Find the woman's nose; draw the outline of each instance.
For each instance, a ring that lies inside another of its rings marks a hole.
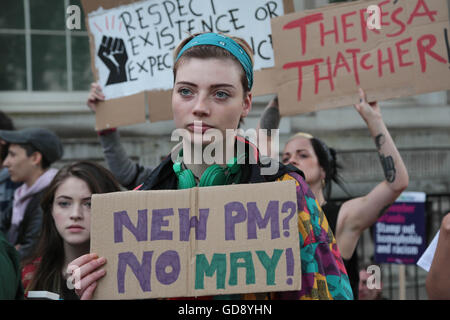
[[[199,97],[196,101],[194,106],[193,109],[193,114],[199,117],[203,117],[211,115],[210,114],[210,109],[208,105],[207,100],[206,98]]]
[[[70,217],[71,219],[78,220],[82,218],[83,216],[82,210],[82,206],[80,205],[73,205],[71,210]]]

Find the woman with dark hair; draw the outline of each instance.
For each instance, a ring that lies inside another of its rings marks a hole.
[[[385,179],[377,185],[366,195],[348,200],[340,205],[330,201],[332,181],[336,183],[348,194],[339,174],[340,165],[337,163],[335,150],[327,146],[322,140],[306,133],[297,133],[289,139],[282,153],[282,163],[294,165],[305,173],[306,180],[325,214],[337,241],[338,246],[347,269],[355,298],[357,300],[358,284],[359,280],[356,250],[357,243],[363,231],[372,226],[387,209],[408,186],[409,178],[406,167],[383,120],[378,102],[368,103],[364,91],[360,88],[360,103],[355,105],[355,108],[366,123],[377,148],[384,173]],[[273,99],[267,107],[260,120],[259,126],[263,129],[276,129],[279,124],[279,116],[277,99]]]
[[[110,172],[98,164],[87,161],[80,161],[61,168],[52,181],[43,197],[41,204],[43,211],[43,220],[40,240],[34,255],[23,268],[22,279],[25,291],[48,291],[57,293],[64,299],[79,299],[74,291],[69,289],[66,283],[68,263],[80,256],[90,252],[90,221],[91,195],[96,194],[120,191],[120,187]]]
[[[300,255],[302,270],[302,291],[290,291],[262,296],[281,299],[352,299],[352,294],[349,282],[335,239],[329,231],[323,212],[317,207],[314,196],[302,177],[303,173],[295,167],[279,164],[271,175],[263,173],[263,165],[256,147],[243,137],[237,134],[237,129],[241,120],[247,116],[250,111],[252,103],[253,61],[250,46],[242,39],[215,33],[204,33],[187,37],[174,51],[174,87],[172,91],[172,110],[176,127],[184,132],[183,139],[150,175],[143,183],[139,190],[172,190],[208,186],[239,184],[248,184],[291,180],[295,182],[298,206],[298,225],[301,250]],[[70,264],[79,267],[81,276],[79,287],[76,291],[82,299],[91,299],[98,282],[104,275],[105,258],[96,259],[89,255],[84,255]],[[210,162],[203,158],[203,151],[215,146],[216,154],[222,155]],[[234,296],[230,298],[255,298],[255,296]],[[194,149],[189,158],[187,151]],[[191,159],[202,159],[197,162]]]

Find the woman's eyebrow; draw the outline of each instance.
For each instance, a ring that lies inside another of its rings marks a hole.
[[[186,85],[193,86],[197,87],[198,86],[194,83],[186,81],[178,81],[180,82],[176,82],[175,85]]]
[[[236,87],[232,84],[226,83],[217,83],[219,84],[214,84],[209,87],[215,89],[221,87],[221,88],[225,87],[234,88]],[[191,86],[198,87],[198,85],[194,83],[187,81],[178,81],[180,82],[176,82],[175,85],[186,85]]]
[[[56,199],[60,199],[61,198],[66,199],[70,199],[71,201],[72,197],[64,195],[61,195],[55,198]]]
[[[221,84],[217,84],[211,85],[211,89],[212,88],[224,87],[235,88],[235,86],[231,84],[225,83],[219,83]]]

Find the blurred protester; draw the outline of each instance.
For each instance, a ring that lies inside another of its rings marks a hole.
[[[91,198],[92,194],[96,194],[120,191],[119,184],[108,170],[95,163],[86,160],[67,165],[60,170],[49,185],[41,203],[43,211],[43,221],[40,241],[34,254],[28,261],[22,272],[23,285],[26,291],[49,291],[59,294],[61,298],[65,300],[78,298],[71,285],[67,285],[67,279],[69,275],[66,271],[69,262],[90,251],[90,236]]]
[[[0,300],[14,300],[23,299],[24,295],[24,291],[20,279],[20,265],[17,252],[13,246],[7,241],[2,231],[0,231]]]
[[[150,174],[153,168],[141,166],[130,159],[127,154],[120,141],[120,134],[116,128],[97,131],[103,150],[105,159],[108,167],[113,175],[122,186],[128,189],[133,189],[143,183]],[[87,102],[88,107],[94,112],[96,112],[98,102],[105,100],[101,87],[98,83],[92,83]]]
[[[372,270],[370,270],[371,264],[365,264],[360,268],[359,273],[358,300],[387,300],[382,295],[382,283],[381,279],[376,279],[377,276],[381,277],[381,273],[378,274]]]
[[[50,165],[61,158],[63,153],[63,146],[58,136],[50,130],[39,128],[28,128],[15,131],[0,130],[0,139],[9,143],[8,154],[2,165],[8,169],[12,182],[24,182],[21,186],[15,190],[13,204],[11,208],[1,213],[0,222],[0,231],[4,232],[7,239],[18,250],[21,261],[29,256],[32,252],[38,239],[42,220],[42,213],[39,203],[44,190],[56,174],[57,170],[49,167]]]

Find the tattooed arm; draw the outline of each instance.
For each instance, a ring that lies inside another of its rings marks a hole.
[[[407,187],[409,182],[409,178],[407,170],[404,163],[382,118],[381,112],[377,102],[367,103],[364,91],[360,89],[361,102],[354,106],[366,123],[372,137],[376,146],[385,178],[382,182],[375,186],[367,195],[347,201],[342,206],[338,217],[336,233],[336,238],[343,257],[347,259],[351,257],[355,248],[360,235],[364,230],[374,224],[378,219]]]

